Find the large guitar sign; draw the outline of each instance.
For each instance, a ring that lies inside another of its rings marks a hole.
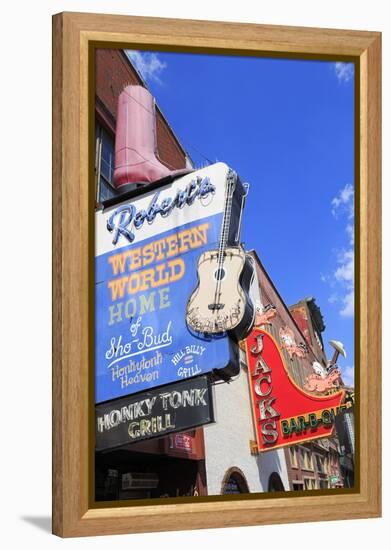
[[[189,327],[196,332],[215,334],[231,331],[237,339],[241,339],[248,333],[254,322],[255,309],[248,295],[249,288],[254,274],[252,261],[242,248],[236,241],[234,246],[229,241],[229,237],[231,221],[232,201],[238,179],[236,173],[230,169],[227,179],[224,214],[219,245],[218,249],[202,253],[198,261],[198,285],[192,294],[187,305],[186,318]],[[238,240],[239,230],[234,237]],[[241,216],[243,205],[242,203],[240,211]]]
[[[138,189],[125,198],[96,212],[95,302],[95,403],[101,403],[208,373],[214,370],[225,378],[236,375],[239,369],[234,344],[228,334],[214,338],[190,331],[185,319],[186,306],[190,295],[197,283],[197,262],[202,253],[215,248],[220,238],[225,208],[228,165],[217,163],[170,181]],[[237,220],[244,189],[238,184],[233,201],[233,215]],[[237,224],[231,223],[231,233],[237,233]]]

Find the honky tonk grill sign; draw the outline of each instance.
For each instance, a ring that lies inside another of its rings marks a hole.
[[[270,334],[262,329],[255,328],[246,339],[246,350],[253,414],[258,447],[260,452],[315,439],[333,435],[335,415],[343,409],[342,402],[346,393],[342,390],[330,396],[320,396],[310,395],[294,383],[289,374],[278,344]]]
[[[96,406],[96,450],[103,450],[111,449],[123,445],[164,436],[177,432],[185,431],[214,421],[211,387],[207,376],[204,375],[150,390]]]

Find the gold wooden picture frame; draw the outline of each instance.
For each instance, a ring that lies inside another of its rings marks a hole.
[[[381,78],[381,34],[376,32],[291,27],[76,13],[62,13],[53,16],[53,533],[63,537],[146,532],[376,517],[381,515]],[[347,61],[355,65],[356,137],[355,169],[356,207],[356,264],[355,281],[356,303],[355,323],[356,355],[359,360],[356,409],[356,464],[357,480],[353,489],[305,495],[254,494],[239,498],[163,499],[131,505],[97,503],[93,500],[95,423],[92,390],[94,319],[93,315],[94,285],[93,251],[94,209],[93,143],[90,138],[93,125],[91,87],[96,47],[144,49],[171,51]]]

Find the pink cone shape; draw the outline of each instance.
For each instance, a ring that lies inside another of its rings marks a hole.
[[[126,184],[137,182],[143,182],[147,183],[155,181],[173,173],[157,159],[156,120],[154,98],[148,90],[141,86],[132,85],[126,87],[119,96],[117,112],[117,123],[115,145],[115,167],[113,179],[113,184],[117,189]]]

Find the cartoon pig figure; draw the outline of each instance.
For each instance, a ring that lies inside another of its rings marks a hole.
[[[299,358],[304,357],[307,352],[306,346],[302,344],[297,344],[294,338],[294,334],[292,330],[287,326],[279,329],[279,335],[283,346],[286,350],[291,360],[295,354]]]
[[[307,379],[304,389],[310,392],[316,392],[321,393],[334,388],[338,386],[337,382],[341,375],[340,369],[334,369],[328,374],[326,378],[323,378],[317,374],[311,374]]]
[[[276,317],[276,310],[275,306],[270,305],[263,308],[261,312],[259,307],[256,308],[255,326],[269,325],[273,324],[270,321]]]

